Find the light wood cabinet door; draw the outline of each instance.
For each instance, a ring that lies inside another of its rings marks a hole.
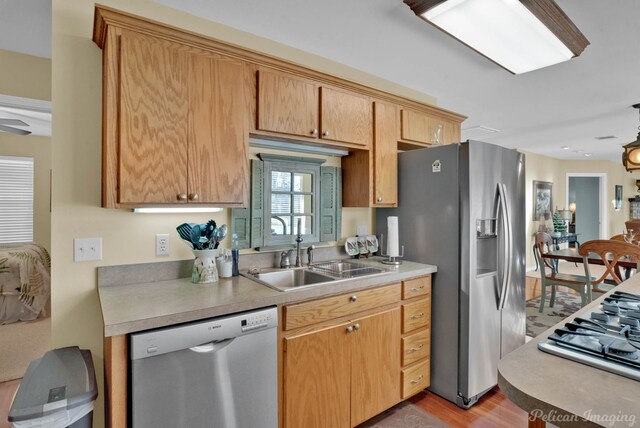
[[[350,352],[353,333],[348,333],[347,328],[350,324],[344,323],[336,326],[283,339],[284,373],[283,377],[284,399],[283,415],[285,428],[323,428],[330,427],[341,428],[350,426]]]
[[[318,89],[317,85],[309,81],[274,71],[259,69],[257,73],[258,84],[257,93],[257,128],[260,130],[309,137],[318,137]]]
[[[368,97],[326,87],[321,87],[321,115],[320,138],[324,140],[333,141],[357,145],[370,148],[372,139],[372,104]]]
[[[376,415],[397,403],[400,399],[400,308],[396,308],[360,319],[353,322],[354,329],[351,335],[351,426],[355,426]]]
[[[397,206],[397,110],[395,105],[381,102],[374,102],[374,118],[373,175],[374,188],[373,197],[373,206]]]
[[[119,183],[118,202],[125,204],[162,203],[179,203],[187,188],[187,149],[188,93],[187,78],[188,56],[173,43],[123,30],[121,38],[119,112]]]
[[[242,62],[202,52],[189,54],[189,97],[188,194],[190,203],[246,204],[248,197],[248,134],[245,127],[244,82],[243,78],[244,66]]]
[[[401,109],[401,139],[415,142],[423,144],[430,144],[429,133],[429,129],[430,125],[429,116],[423,113],[408,109]]]

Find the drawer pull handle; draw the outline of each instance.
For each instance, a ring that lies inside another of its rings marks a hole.
[[[422,312],[416,315],[411,316],[411,319],[415,319],[422,318],[425,314],[426,313]]]
[[[419,344],[418,346],[414,348],[410,348],[410,352],[415,352],[419,351],[423,348],[423,344]]]
[[[410,290],[410,291],[415,292],[419,291],[424,289],[424,285],[423,285],[419,287],[412,287]]]
[[[351,303],[352,302],[356,302],[357,301],[357,297],[356,295],[352,295],[350,298]]]
[[[411,380],[410,383],[413,384],[419,383],[423,379],[423,375],[420,375],[417,379]]]

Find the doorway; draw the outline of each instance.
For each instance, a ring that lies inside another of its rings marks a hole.
[[[575,227],[575,233],[579,235],[578,238],[579,242],[585,242],[591,240],[608,238],[606,227],[608,223],[607,221],[606,186],[607,177],[605,173],[567,173],[567,195],[566,206],[573,211],[573,215]]]

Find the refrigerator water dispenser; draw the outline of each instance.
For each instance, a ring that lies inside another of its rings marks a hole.
[[[495,274],[497,270],[497,249],[498,242],[496,230],[496,218],[490,219],[480,219],[476,220],[476,239],[477,245],[476,258],[476,276]]]

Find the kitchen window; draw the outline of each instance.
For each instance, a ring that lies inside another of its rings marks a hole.
[[[232,230],[238,237],[240,248],[264,248],[289,247],[295,244],[299,224],[304,246],[306,244],[338,240],[341,218],[341,192],[340,167],[323,167],[324,159],[286,156],[269,154],[259,154],[260,160],[252,160],[251,195],[250,209],[232,209]]]

